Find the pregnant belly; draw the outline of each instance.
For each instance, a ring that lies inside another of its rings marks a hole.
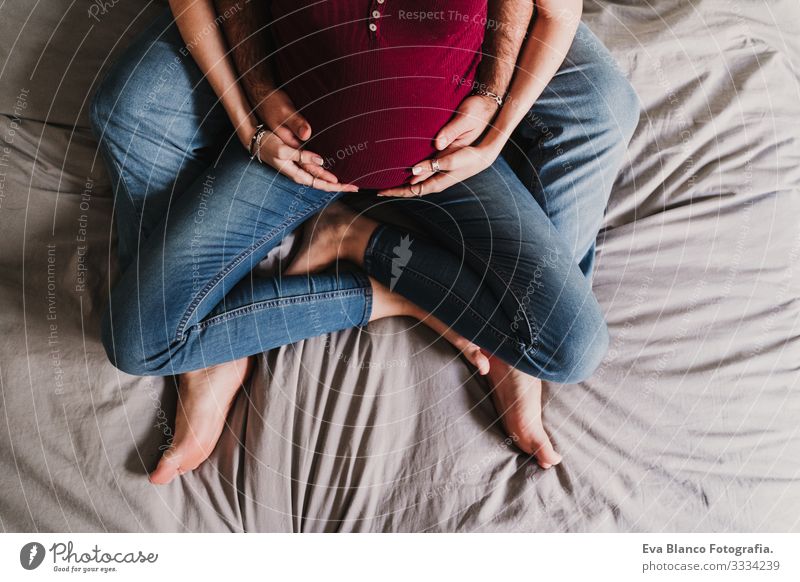
[[[469,92],[480,60],[484,25],[461,19],[439,19],[422,22],[415,18],[401,16],[404,7],[435,8],[450,6],[449,2],[415,0],[366,9],[374,3],[364,1],[274,2],[272,7],[274,43],[279,48],[275,57],[277,77],[301,114],[309,120],[313,134],[306,148],[324,157],[330,170],[342,183],[352,183],[363,189],[379,189],[398,186],[410,180],[412,166],[435,154],[434,138]],[[457,3],[464,14],[480,17],[486,13],[486,0],[471,0]],[[367,22],[363,15],[381,12],[379,25]]]
[[[376,109],[374,103],[358,111],[342,111],[341,107],[334,109],[315,105],[307,108],[304,112],[314,132],[306,147],[324,158],[326,167],[342,182],[354,184],[363,189],[380,189],[393,187],[406,183],[411,177],[411,167],[419,162],[429,158],[435,153],[434,139],[438,132],[452,117],[453,109],[418,106],[404,106],[390,105]]]
[[[354,184],[362,189],[381,189],[395,187],[408,182],[414,165],[435,155],[434,139],[443,126],[449,122],[455,110],[472,89],[469,83],[460,84],[445,76],[421,78],[398,78],[387,75],[382,79],[358,82],[345,78],[344,73],[326,71],[327,76],[321,74],[286,84],[285,89],[302,115],[309,121],[313,134],[305,147],[323,157],[326,167],[343,183]]]

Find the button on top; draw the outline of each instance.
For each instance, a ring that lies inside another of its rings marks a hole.
[[[379,9],[374,9],[371,13],[372,19],[376,20],[381,17],[381,13]],[[375,22],[371,22],[368,26],[369,30],[374,33],[378,31],[378,26]],[[377,4],[381,5],[385,3],[385,0],[376,0]]]

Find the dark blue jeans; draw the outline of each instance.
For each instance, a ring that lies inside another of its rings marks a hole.
[[[543,96],[537,105],[550,104],[522,125],[513,144],[526,160],[516,170],[528,182],[525,186],[502,158],[481,174],[440,194],[391,202],[425,232],[425,236],[383,225],[372,237],[363,262],[366,273],[342,271],[301,277],[257,276],[251,272],[281,240],[319,210],[340,196],[297,185],[268,166],[252,162],[236,139],[227,116],[188,53],[168,14],[148,29],[111,70],[92,102],[92,122],[113,179],[121,276],[114,288],[102,324],[102,340],[111,361],[119,368],[135,375],[182,373],[262,352],[287,343],[367,323],[371,312],[370,275],[453,326],[455,330],[529,374],[554,382],[575,382],[592,374],[608,347],[606,325],[589,283],[594,243],[605,203],[632,129],[630,121],[616,127],[592,119],[591,132],[547,122],[548,133],[541,130],[542,115],[562,116],[558,93]],[[553,157],[564,157],[559,135],[571,142],[567,155],[573,170],[563,163],[548,169]],[[615,88],[631,104],[629,85],[620,82]],[[581,82],[583,63],[570,78],[566,85]],[[594,115],[576,100],[572,105],[586,117]],[[596,51],[587,49],[585,57],[596,58]]]

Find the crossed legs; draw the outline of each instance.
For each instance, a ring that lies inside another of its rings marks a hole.
[[[425,301],[390,300],[391,266],[382,263],[382,253],[372,252],[365,256],[385,281],[353,274],[342,277],[314,276],[259,281],[247,275],[278,239],[333,199],[303,200],[291,208],[280,208],[267,220],[231,220],[229,207],[225,226],[244,225],[231,234],[239,240],[221,239],[216,265],[196,264],[191,253],[167,253],[170,240],[176,249],[191,250],[193,225],[186,223],[177,238],[169,216],[185,220],[211,215],[204,190],[210,166],[224,177],[224,156],[219,147],[232,133],[225,116],[191,60],[179,53],[180,37],[168,19],[155,23],[104,83],[93,104],[92,117],[115,182],[117,223],[124,285],[117,285],[104,326],[104,341],[114,364],[133,373],[182,373],[181,405],[176,428],[176,448],[178,452],[182,423],[188,456],[175,455],[154,474],[154,481],[163,482],[201,462],[216,442],[231,400],[253,365],[237,346],[247,344],[252,354],[271,348],[276,340],[288,343],[344,327],[362,324],[379,315],[406,314],[425,317]],[[501,309],[517,328],[510,334],[498,330],[491,316],[479,321],[474,313],[486,313],[486,309],[455,313],[433,293],[427,310],[447,316],[450,326],[433,319],[443,332],[466,331],[476,337],[491,337],[493,368],[512,376],[512,365],[532,366],[537,371],[557,370],[549,379],[566,381],[581,377],[597,357],[580,352],[581,342],[551,354],[548,362],[538,361],[531,349],[539,333],[536,322],[508,307],[525,294],[525,285],[510,286],[507,292],[498,287],[476,291],[475,304]],[[232,263],[236,275],[198,277],[203,293],[164,287],[171,269],[189,269],[218,274]],[[286,324],[298,321],[291,310],[307,315],[304,303],[310,295],[334,309],[318,309],[317,313],[334,314],[337,323],[316,321],[300,334]],[[192,298],[191,303],[157,313],[143,309],[140,298],[159,294],[165,305],[179,297]],[[230,171],[226,188],[224,180],[215,181],[211,191],[240,193],[248,190],[246,184],[235,182],[236,173]],[[275,187],[275,177],[248,166],[239,173],[265,186]],[[188,417],[209,406],[214,421],[200,431]],[[158,346],[144,344],[143,326],[157,333]],[[261,335],[264,329],[281,331],[267,342]],[[174,259],[141,263],[137,257],[144,256]],[[154,282],[151,290],[138,288],[143,281]],[[393,234],[384,228],[373,241]],[[231,326],[231,313],[236,313],[237,326]],[[266,225],[270,238],[259,237]],[[184,349],[190,337],[195,350]],[[122,307],[133,296],[138,303]],[[125,330],[140,330],[126,338]],[[146,254],[139,247],[154,245]],[[558,374],[571,368],[573,375]],[[528,162],[536,157],[528,150]],[[264,202],[253,201],[253,209]],[[121,313],[129,321],[118,321]],[[226,257],[225,250],[237,253]]]

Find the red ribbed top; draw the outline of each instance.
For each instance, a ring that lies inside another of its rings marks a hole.
[[[275,58],[280,83],[312,126],[313,134],[306,148],[323,156],[332,172],[344,183],[353,183],[366,190],[398,186],[411,178],[410,167],[436,153],[432,139],[450,119],[455,109],[471,91],[480,56],[486,21],[486,0],[271,0],[272,28],[278,50]]]

